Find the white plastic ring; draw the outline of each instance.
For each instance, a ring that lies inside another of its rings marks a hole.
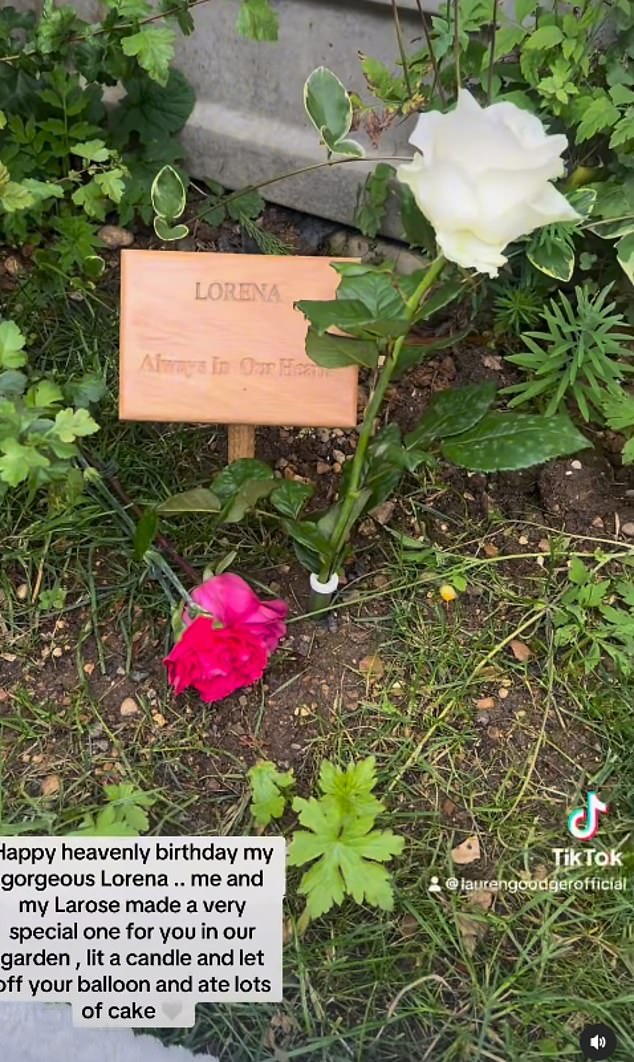
[[[335,572],[326,583],[322,583],[315,573],[310,573],[310,586],[313,591],[322,595],[332,594],[337,588],[339,584],[339,575]]]

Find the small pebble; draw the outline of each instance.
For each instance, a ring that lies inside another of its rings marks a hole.
[[[128,717],[137,714],[139,711],[139,706],[133,698],[127,697],[121,703],[119,711],[122,717]]]
[[[62,648],[58,646],[53,649],[51,655],[56,658],[60,658],[63,654],[63,650]]]
[[[496,704],[495,699],[489,696],[479,699],[476,703],[476,707],[482,710],[486,710],[495,708]]]
[[[503,700],[507,698],[509,694],[509,690],[505,687],[501,687],[497,692],[498,693],[498,697]]]
[[[475,719],[476,725],[481,726],[486,726],[490,720],[490,715],[486,712],[482,712],[477,714]]]
[[[629,537],[634,537],[634,522],[629,522],[622,525],[621,529],[624,534]]]
[[[583,467],[581,462],[578,460],[573,460],[571,463],[571,468],[575,470],[579,470]]]

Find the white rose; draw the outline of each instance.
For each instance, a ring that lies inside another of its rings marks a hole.
[[[550,223],[577,220],[579,215],[549,181],[564,175],[562,155],[568,145],[565,135],[548,135],[538,118],[507,101],[482,108],[468,91],[461,90],[455,110],[447,114],[432,111],[420,115],[410,142],[423,153],[417,153],[411,162],[398,166],[397,177],[410,187],[419,208],[435,229],[438,245],[446,258],[466,268],[473,268],[494,278],[507,259],[501,252],[512,241]]]

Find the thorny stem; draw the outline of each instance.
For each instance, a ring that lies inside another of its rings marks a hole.
[[[437,86],[439,97],[444,106],[446,99],[440,76],[440,67],[434,50],[433,43],[425,15],[422,8],[421,0],[416,0],[417,5],[421,18],[422,27],[434,75],[434,81],[432,85],[431,93],[432,97],[434,90]]]
[[[490,63],[488,72],[487,87],[487,102],[491,105],[494,73],[494,62],[497,26],[498,0],[493,0],[492,25],[492,31],[490,53]]]
[[[410,98],[413,94],[407,55],[406,53],[400,21],[397,0],[391,0],[393,17],[397,41],[402,65],[403,69],[403,73],[407,91]]]
[[[411,162],[411,156],[374,156],[361,158],[349,157],[338,159],[333,159],[301,167],[244,187],[235,191],[224,197],[219,198],[218,204],[223,206],[253,191],[257,191],[274,183],[290,178],[312,172],[325,167],[331,167],[348,163],[359,162]],[[188,217],[188,222],[204,218],[205,209]],[[203,189],[199,188],[193,181],[189,183],[202,194],[206,194]]]
[[[374,430],[377,417],[390,382],[398,363],[399,355],[406,339],[407,333],[397,337],[388,353],[365,413],[351,469],[350,481],[330,541],[332,548],[332,559],[323,562],[318,579],[323,583],[327,582],[338,561],[338,557],[349,530],[350,518],[361,492],[360,488],[366,455]],[[435,281],[445,264],[445,258],[440,254],[431,264],[415,291],[407,301],[404,317],[411,324],[422,300]]]

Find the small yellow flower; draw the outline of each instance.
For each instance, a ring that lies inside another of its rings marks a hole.
[[[456,591],[452,585],[448,584],[443,584],[440,588],[439,592],[441,597],[443,601],[447,602],[451,602],[455,600],[458,596]]]

